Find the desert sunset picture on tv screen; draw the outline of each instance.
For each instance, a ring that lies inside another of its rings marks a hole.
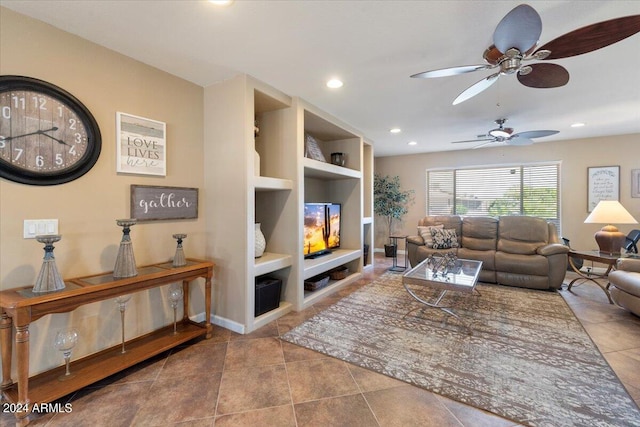
[[[340,205],[336,204],[305,204],[304,221],[304,255],[312,254],[324,251],[328,249],[340,247]]]

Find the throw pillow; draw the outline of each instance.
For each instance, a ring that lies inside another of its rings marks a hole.
[[[431,230],[432,228],[439,229],[443,229],[443,224],[439,224],[441,225],[429,226],[418,226],[418,233],[422,238],[423,239],[426,246],[430,248],[433,247],[433,239],[431,234]]]
[[[458,248],[459,246],[457,236],[455,229],[432,229],[431,232],[433,241],[432,248],[437,249],[441,249]]]

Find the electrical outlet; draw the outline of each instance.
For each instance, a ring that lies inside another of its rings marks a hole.
[[[54,234],[58,234],[58,219],[41,219],[37,220],[24,220],[23,233],[23,239],[32,239],[39,235]]]

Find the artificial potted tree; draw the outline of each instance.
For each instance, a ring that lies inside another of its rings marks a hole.
[[[394,220],[400,221],[404,215],[408,212],[408,206],[414,202],[414,190],[408,190],[402,191],[399,176],[383,176],[376,174],[374,176],[374,210],[375,214],[385,219],[388,243],[385,246],[385,256],[392,257],[396,254],[396,247],[391,238]]]

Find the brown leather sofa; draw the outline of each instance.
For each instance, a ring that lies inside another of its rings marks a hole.
[[[569,248],[559,242],[555,226],[540,218],[525,216],[479,217],[445,216],[427,216],[419,221],[418,228],[420,235],[408,237],[407,242],[409,261],[413,267],[432,254],[455,251],[459,258],[483,261],[479,281],[535,289],[559,289],[564,279],[567,267]],[[445,233],[444,244],[439,230],[455,230],[456,240]],[[452,247],[446,249],[447,243]]]
[[[609,273],[608,278],[610,285],[609,290],[611,297],[616,304],[630,311],[640,317],[640,259],[624,258],[617,259],[617,269]]]

